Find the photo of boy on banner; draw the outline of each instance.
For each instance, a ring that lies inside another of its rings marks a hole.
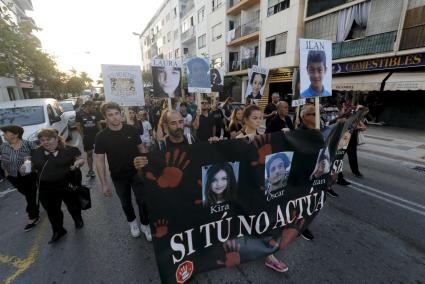
[[[203,194],[203,204],[207,206],[235,200],[238,182],[239,166],[239,162],[226,162],[202,167],[202,182],[203,186],[202,190]]]
[[[258,66],[253,66],[249,71],[249,79],[247,89],[245,94],[247,99],[254,100],[259,100],[262,98],[264,90],[265,85],[267,80],[269,69],[267,68],[262,68]]]
[[[325,178],[326,176],[330,171],[330,156],[329,149],[327,146],[326,148],[322,148],[319,152],[319,153],[316,165],[314,170],[310,177],[310,180],[319,180]]]
[[[322,97],[331,96],[332,80],[332,45],[331,41],[326,40],[308,39],[300,39],[300,69],[301,91],[301,98]]]
[[[207,93],[211,93],[211,80],[209,72],[210,72],[209,62],[208,58],[193,57],[188,60],[186,64],[187,64],[188,87],[188,91],[192,93],[194,92]]]
[[[223,70],[214,68],[210,70],[211,86],[211,92],[222,92],[224,87],[224,74]]]
[[[181,97],[181,61],[176,60],[153,59],[151,63],[154,94],[155,97],[165,97],[170,98]]]
[[[292,160],[293,152],[279,152],[274,154],[266,156],[265,171],[265,194],[267,195],[268,193],[283,189],[287,186],[287,183],[289,178]]]

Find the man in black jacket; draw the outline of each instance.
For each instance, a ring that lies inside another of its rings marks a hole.
[[[288,115],[289,108],[288,103],[284,101],[281,101],[277,103],[277,114],[272,118],[267,126],[265,133],[270,133],[274,132],[281,131],[287,132],[291,130],[295,130],[291,119]]]

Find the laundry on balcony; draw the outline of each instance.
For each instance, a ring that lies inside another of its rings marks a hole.
[[[228,43],[235,39],[236,38],[235,33],[235,31],[237,30],[233,29],[229,31],[228,30],[226,42]]]

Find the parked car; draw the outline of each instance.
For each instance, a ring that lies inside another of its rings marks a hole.
[[[76,116],[76,112],[74,108],[74,103],[73,101],[63,100],[65,101],[60,101],[59,103],[63,110],[66,118],[68,120],[68,124],[69,128],[73,129],[76,128],[76,121],[75,123]]]
[[[57,129],[60,135],[61,135],[68,140],[70,133],[67,120],[57,100],[48,98],[42,99],[31,99],[2,102],[0,104],[0,126],[15,124],[22,126],[24,129],[23,139],[34,141],[37,141],[37,136],[39,131],[44,128],[52,128]]]

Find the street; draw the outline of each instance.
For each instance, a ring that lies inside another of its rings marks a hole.
[[[289,272],[281,274],[266,268],[262,259],[230,269],[221,269],[195,275],[191,283],[382,283],[425,283],[425,186],[425,173],[411,163],[359,151],[360,169],[365,178],[357,178],[350,174],[347,161],[344,172],[346,177],[353,184],[347,187],[336,186],[335,190],[340,196],[336,198],[328,198],[325,207],[310,227],[315,237],[312,242],[300,238],[285,251],[276,255],[289,266]],[[26,219],[24,198],[16,191],[0,193],[0,282],[5,283],[161,283],[152,244],[147,242],[143,237],[135,239],[130,236],[129,228],[116,195],[111,198],[102,196],[97,178],[90,180],[84,177],[84,181],[92,190],[92,209],[83,212],[85,227],[77,231],[69,214],[64,207],[65,224],[68,234],[63,240],[53,245],[46,244],[51,236],[51,230],[45,211],[42,209],[42,220],[35,229],[27,233],[23,231]],[[79,135],[74,131],[72,144],[82,144]]]

